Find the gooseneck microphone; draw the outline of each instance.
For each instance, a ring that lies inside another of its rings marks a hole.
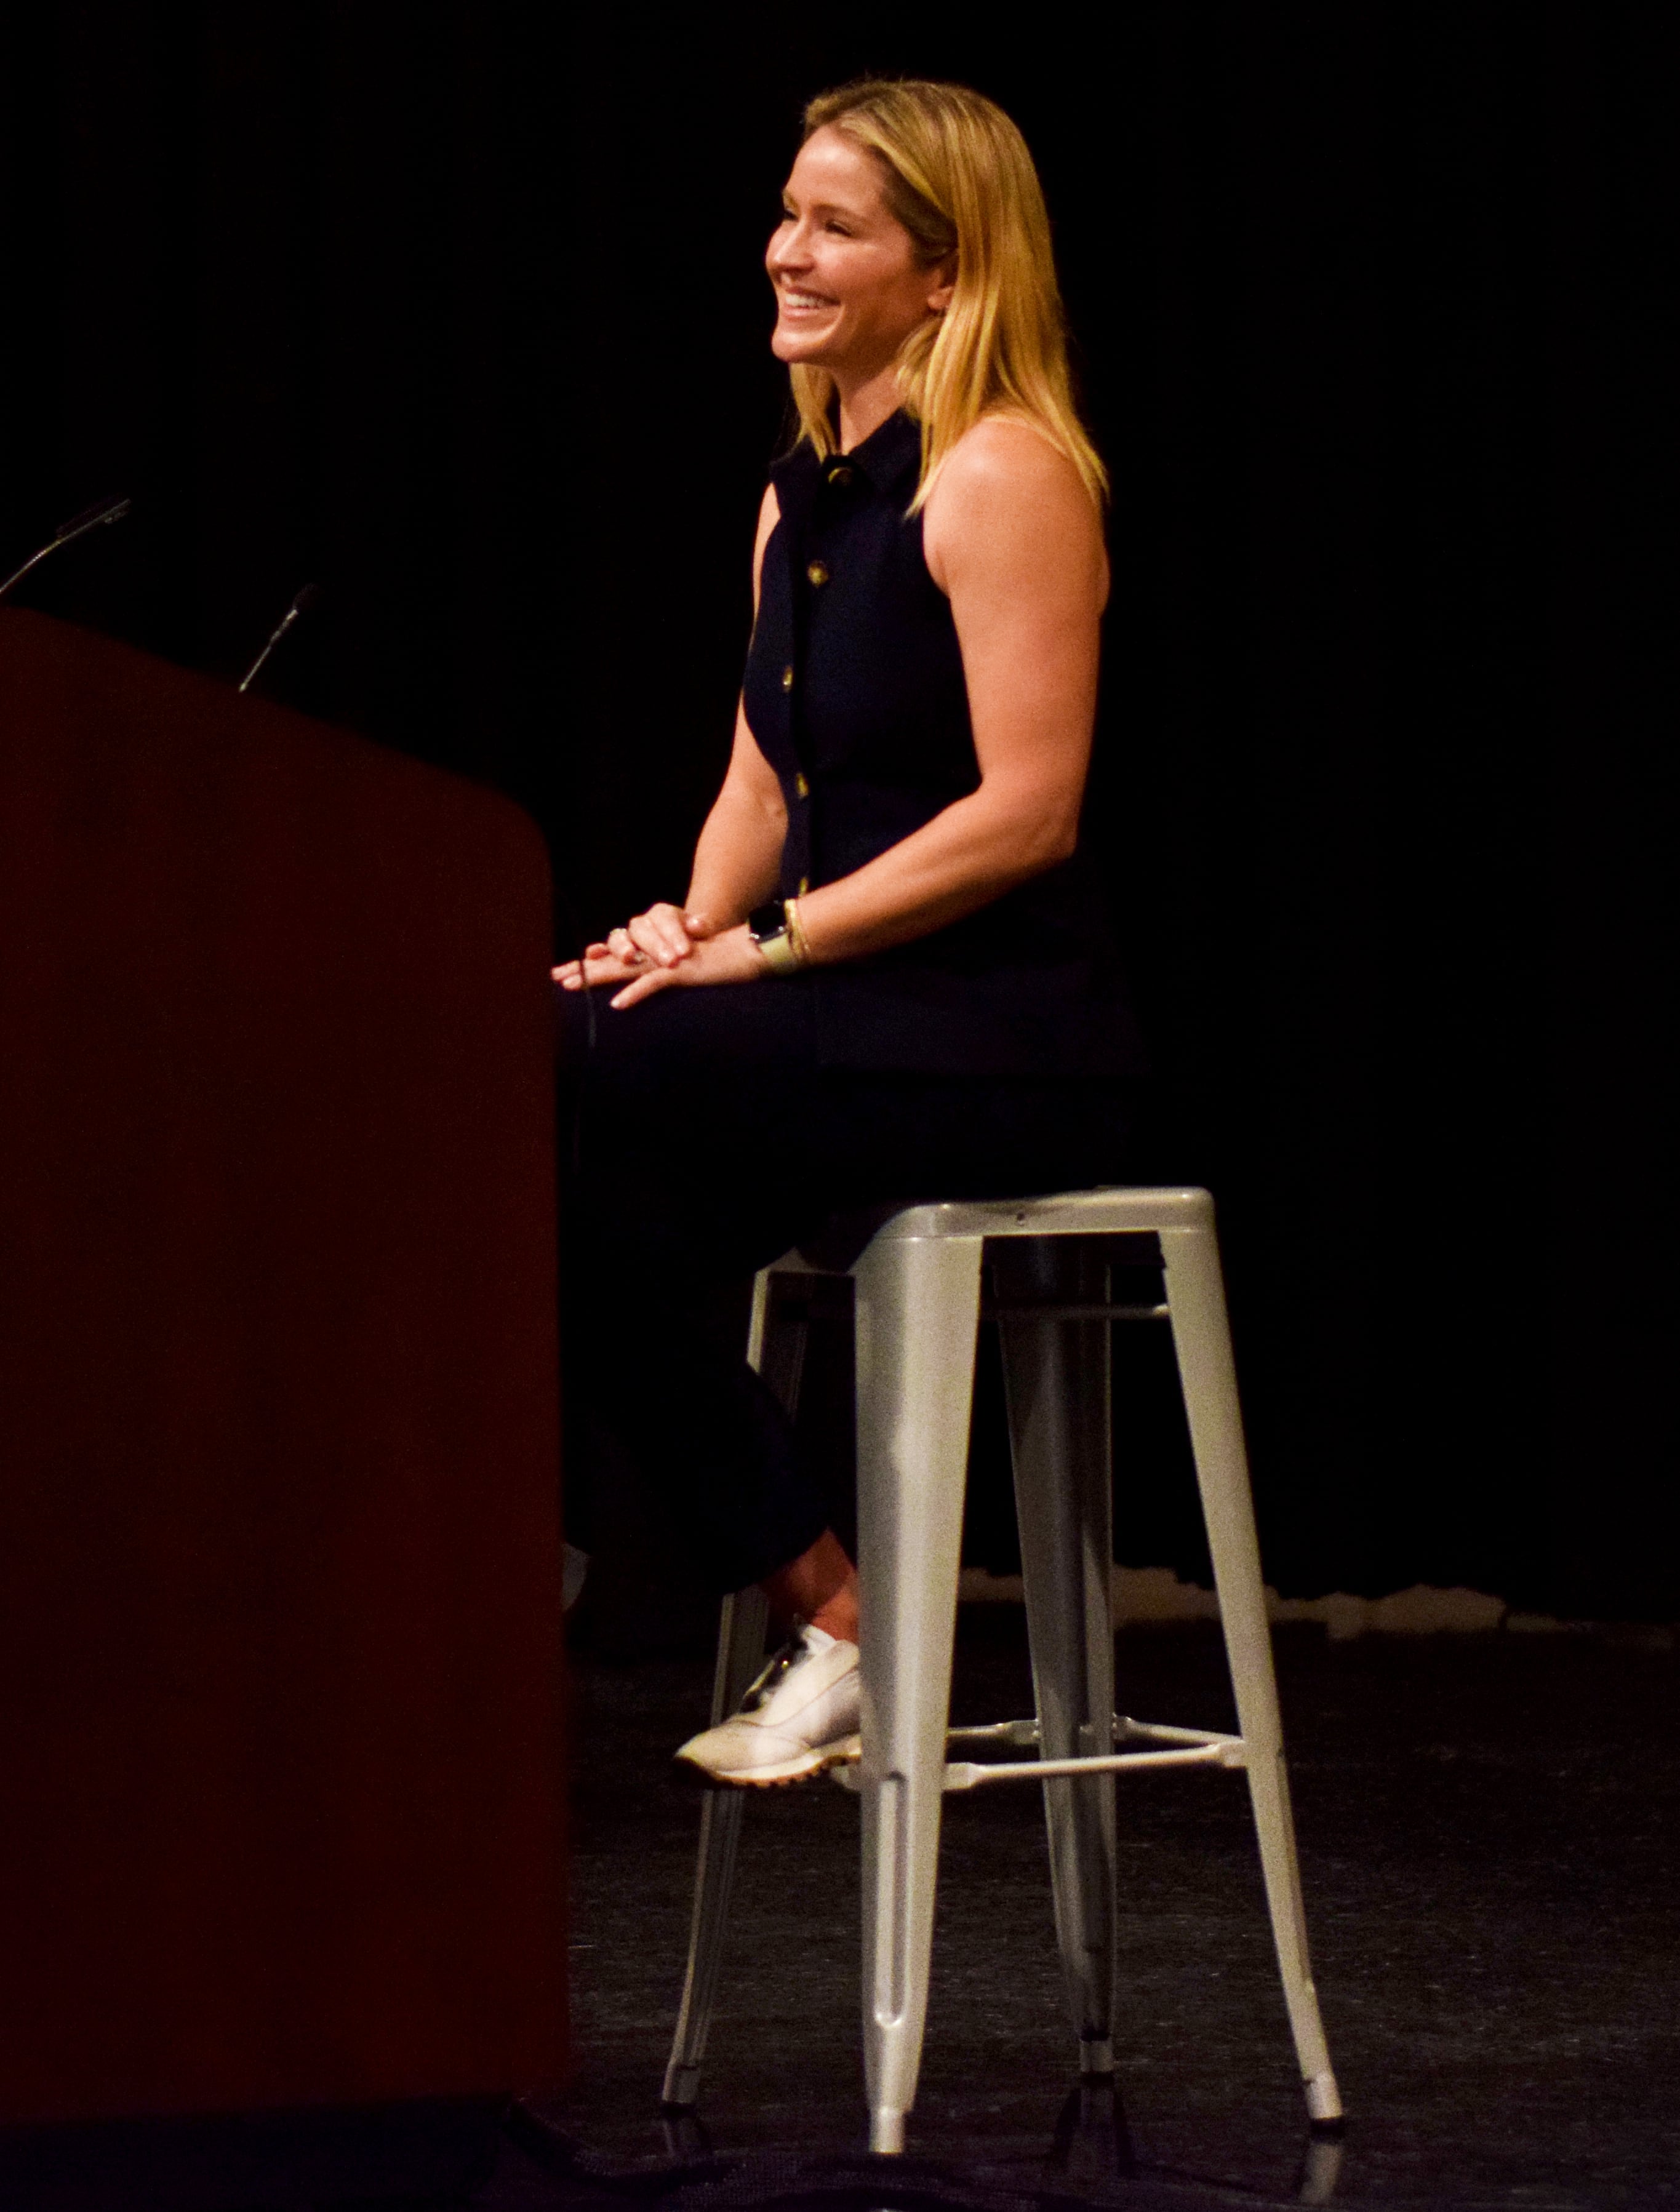
[[[0,600],[3,600],[19,582],[40,562],[98,526],[119,520],[130,513],[132,502],[127,496],[104,500],[62,524],[52,537],[0,585]]]
[[[296,623],[311,610],[320,599],[320,587],[313,583],[306,583],[296,594],[238,687],[241,694],[247,691],[271,655]]]

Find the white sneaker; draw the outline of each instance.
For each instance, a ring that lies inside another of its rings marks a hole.
[[[755,1681],[736,1717],[691,1739],[675,1754],[712,1781],[743,1786],[772,1785],[798,1781],[857,1755],[860,1718],[859,1651],[857,1645],[807,1624],[797,1630]]]

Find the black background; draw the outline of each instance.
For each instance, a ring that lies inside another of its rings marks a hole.
[[[1672,63],[1662,12],[1564,7],[1166,4],[1006,16],[914,5],[828,29],[763,7],[587,15],[459,4],[153,7],[72,0],[8,16],[1,51],[7,228],[0,552],[21,557],[64,516],[106,493],[131,492],[137,512],[30,580],[29,602],[233,677],[306,577],[326,598],[271,672],[276,695],[504,788],[533,811],[553,843],[560,947],[683,885],[685,854],[724,760],[745,633],[751,520],[783,416],[759,257],[807,95],[867,69],[961,77],[1009,106],[1038,155],[1056,223],[1087,408],[1117,479],[1105,708],[1091,814],[1164,1079],[1158,1173],[1210,1182],[1220,1198],[1269,1575],[1288,1593],[1464,1583],[1561,1613],[1673,1618],[1667,982],[1660,956],[1674,831],[1659,798],[1671,726],[1659,677],[1673,582],[1659,530],[1672,486],[1657,467],[1675,387],[1665,210]],[[1123,1557],[1196,1565],[1183,1499],[1164,1475],[1133,1486]]]

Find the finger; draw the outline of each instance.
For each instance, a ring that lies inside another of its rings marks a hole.
[[[644,970],[609,1001],[611,1007],[616,1010],[626,1010],[645,999],[676,984],[681,979],[674,970],[655,967]]]
[[[691,947],[675,908],[664,905],[635,919],[630,926],[633,941],[647,957],[663,966],[672,966],[687,957]]]
[[[636,932],[636,943],[654,960],[685,960],[688,956],[688,931],[682,927],[682,917],[672,905],[656,905],[640,915],[640,925]]]
[[[665,949],[679,961],[688,958],[693,951],[694,937],[688,926],[688,916],[674,905],[665,903],[650,911],[648,920],[660,932]]]
[[[646,971],[640,964],[622,960],[615,956],[609,955],[603,959],[588,961],[583,963],[583,980],[593,987],[620,984]]]

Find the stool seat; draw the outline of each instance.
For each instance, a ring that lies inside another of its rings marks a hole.
[[[1116,1917],[1116,1775],[1196,1764],[1246,1772],[1283,1990],[1312,2124],[1333,2131],[1342,2116],[1310,1967],[1266,1611],[1211,1196],[1199,1188],[1108,1188],[1014,1200],[924,1201],[838,1219],[804,1253],[790,1254],[757,1279],[748,1356],[793,1413],[805,1350],[796,1293],[800,1279],[849,1273],[855,1286],[862,1722],[859,1759],[834,1775],[861,1799],[864,2038],[872,2149],[898,2153],[919,2071],[926,2013],[940,1808],[944,1793],[1032,1779],[1044,1786],[1057,1939],[1084,2076],[1111,2073]],[[1239,1718],[1236,1735],[1132,1720],[1115,1712],[1109,1365],[1111,1326],[1163,1322],[1172,1328]],[[976,1340],[988,1267],[1001,1344],[1037,1715],[953,1731],[948,1710]],[[667,2109],[694,2105],[716,1985],[743,1798],[720,1790],[705,1799],[687,1978],[664,2094]],[[714,1690],[714,1725],[734,1711],[764,1657],[766,1607],[755,1590],[725,1600]],[[1113,1299],[1106,1237],[1153,1239],[1163,1288],[1160,1299]],[[1025,1759],[949,1759],[953,1747],[1033,1752]]]

